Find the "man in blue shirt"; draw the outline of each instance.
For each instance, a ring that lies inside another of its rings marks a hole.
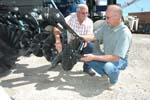
[[[81,61],[84,61],[87,67],[94,69],[96,72],[102,76],[102,79],[109,79],[110,83],[108,87],[109,90],[112,90],[117,82],[118,80],[120,70],[125,69],[127,66],[128,65],[127,56],[128,51],[131,44],[132,36],[130,31],[127,26],[126,27],[122,21],[122,10],[119,6],[115,5],[109,5],[106,11],[106,20],[95,32],[95,36],[93,35],[91,35],[83,37],[86,41],[93,40],[99,40],[99,42],[103,44],[103,53],[93,54],[85,54],[83,58],[81,58]]]

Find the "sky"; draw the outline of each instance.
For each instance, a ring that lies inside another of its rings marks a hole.
[[[125,8],[123,8],[123,15],[126,16],[129,14],[127,13],[136,12],[150,12],[150,2],[149,4],[150,1],[148,0],[138,0],[138,1],[133,4],[132,4]],[[129,2],[132,0],[117,0],[117,4],[121,4],[122,5],[127,3],[125,2]],[[102,2],[108,1],[106,0],[99,0]]]

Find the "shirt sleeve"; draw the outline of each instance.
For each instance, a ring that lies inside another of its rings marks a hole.
[[[65,17],[65,20],[67,24],[68,24],[70,20],[71,20],[73,16],[75,16],[76,13],[71,13],[71,14]]]
[[[106,25],[105,21],[103,24],[102,22],[100,26],[99,24],[99,28],[94,31],[94,34],[96,38],[97,41],[98,39],[101,44],[103,41],[103,34],[105,30]]]
[[[115,47],[114,54],[119,56],[123,58],[125,58],[125,57],[127,54],[129,48],[131,44],[131,37],[130,33],[126,33],[125,35],[125,33],[121,35],[118,40]]]
[[[68,23],[71,17],[70,15],[66,17],[65,16],[65,20],[68,25]]]

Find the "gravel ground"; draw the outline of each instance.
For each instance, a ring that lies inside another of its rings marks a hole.
[[[6,76],[1,77],[1,85],[8,94],[14,100],[149,100],[150,96],[150,66],[150,35],[133,34],[133,43],[130,50],[129,57],[129,65],[126,70],[122,71],[121,72],[118,83],[117,84],[115,89],[111,91],[107,90],[108,81],[102,81],[98,75],[93,77],[91,77],[88,75],[82,72],[82,67],[83,63],[79,62],[76,64],[72,71],[67,72],[62,69],[60,65],[58,66],[54,69],[50,71],[48,71],[49,66],[50,68],[50,63],[46,61],[43,57],[36,57],[32,55],[31,57],[20,57],[18,62],[16,62],[16,66],[14,66],[14,68],[11,72],[11,73]],[[4,100],[1,97],[0,100]]]

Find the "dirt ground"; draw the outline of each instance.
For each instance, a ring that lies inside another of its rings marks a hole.
[[[4,89],[13,100],[149,100],[150,96],[150,57],[150,35],[133,34],[133,43],[130,50],[129,57],[129,66],[123,71],[121,71],[120,75],[119,80],[115,89],[112,91],[107,90],[108,81],[102,81],[99,76],[90,77],[90,76],[82,72],[82,64],[84,64],[80,62],[76,64],[72,71],[65,72],[61,67],[62,66],[58,66],[54,69],[50,71],[48,71],[49,67],[50,67],[50,63],[46,61],[42,56],[42,58],[33,56],[29,57],[20,57],[19,60],[14,67],[14,68],[11,73],[6,76],[0,78],[1,82],[1,87],[2,85]],[[1,97],[0,100],[4,100]]]

